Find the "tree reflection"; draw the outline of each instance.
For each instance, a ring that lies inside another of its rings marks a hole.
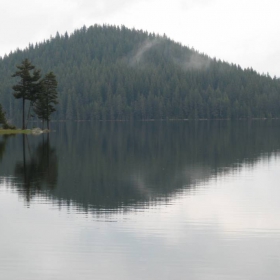
[[[178,194],[187,191],[194,191],[197,185],[203,184],[209,180],[222,175],[240,172],[242,166],[252,167],[264,157],[268,158],[279,155],[280,147],[279,139],[280,135],[279,121],[231,122],[145,122],[130,123],[126,122],[98,123],[79,123],[57,124],[57,133],[51,134],[51,142],[47,135],[41,135],[42,139],[28,136],[16,137],[6,148],[7,157],[1,171],[5,175],[14,174],[14,185],[28,202],[36,195],[36,199],[41,196],[49,198],[59,205],[69,205],[73,203],[83,211],[97,211],[127,209],[143,204],[148,205],[167,201]],[[58,157],[60,162],[58,175]]]
[[[122,209],[141,204],[159,203],[166,200],[183,191],[195,189],[197,185],[202,184],[212,178],[232,172],[239,172],[239,167],[244,165],[253,166],[264,156],[273,156],[279,149],[279,143],[280,131],[278,123],[274,124],[270,122],[224,122],[148,122],[138,123],[104,122],[92,124],[84,123],[61,125],[57,141],[58,149],[61,161],[59,179],[59,186],[53,194],[56,199],[62,203],[74,202],[82,209],[86,210],[90,208],[97,210],[112,209]]]
[[[21,185],[20,190],[27,202],[31,201],[32,197],[38,194],[43,190],[47,190],[55,188],[57,184],[58,170],[58,161],[55,149],[50,146],[50,142],[49,135],[47,135],[46,140],[44,136],[40,144],[32,151],[29,144],[28,138],[26,135],[22,135],[22,148],[23,160],[16,163],[14,171],[14,175]]]
[[[1,163],[4,153],[5,153],[6,145],[8,137],[11,137],[8,135],[3,135],[1,140],[0,143],[0,161]]]

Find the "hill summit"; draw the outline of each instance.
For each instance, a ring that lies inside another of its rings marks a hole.
[[[116,120],[175,119],[226,119],[280,117],[280,80],[266,75],[261,75],[252,69],[243,69],[239,66],[213,59],[194,50],[173,41],[165,36],[161,36],[140,30],[130,29],[123,26],[94,25],[88,28],[84,27],[75,31],[70,36],[66,33],[62,35],[58,34],[54,37],[35,45],[31,44],[24,50],[18,50],[0,59],[0,101],[7,114],[7,118],[15,121],[20,118],[20,102],[13,97],[11,88],[16,82],[11,76],[20,62],[27,58],[44,73],[51,71],[55,73],[58,83],[59,105],[53,118],[59,120]]]

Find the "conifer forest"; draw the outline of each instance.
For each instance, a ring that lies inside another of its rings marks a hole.
[[[96,25],[88,28],[84,27],[70,34],[59,34],[41,43],[31,44],[25,50],[17,50],[4,57],[0,58],[0,103],[6,113],[6,118],[16,123],[20,123],[22,111],[20,102],[14,98],[12,88],[15,82],[12,76],[16,68],[23,60],[27,59],[41,71],[43,75],[52,71],[56,74],[59,105],[52,116],[52,120],[138,120],[161,119],[221,119],[280,118],[280,80],[267,74],[261,74],[251,69],[244,69],[239,66],[210,57],[193,49],[175,42],[166,37],[144,31],[115,26],[102,25]]]

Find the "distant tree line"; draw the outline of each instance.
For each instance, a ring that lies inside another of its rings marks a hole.
[[[11,96],[11,88],[13,84],[11,78],[12,72],[18,62],[27,57],[42,69],[55,72],[59,81],[58,90],[60,94],[60,106],[53,114],[53,118],[59,120],[116,120],[175,119],[229,119],[252,118],[280,118],[280,80],[265,74],[259,74],[252,69],[243,69],[239,66],[211,58],[194,50],[174,42],[164,36],[124,27],[95,25],[88,28],[84,27],[70,35],[66,33],[62,35],[57,33],[55,37],[35,45],[31,44],[24,50],[18,50],[0,59],[0,101],[7,113],[7,118],[21,119],[20,112],[20,107]],[[30,96],[29,102],[34,105],[34,112],[42,119],[47,120],[46,114],[42,112],[42,105],[47,100],[39,99],[35,102]],[[49,107],[49,112],[54,110]]]

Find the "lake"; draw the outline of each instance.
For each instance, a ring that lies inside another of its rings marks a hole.
[[[0,279],[56,280],[99,279],[145,280],[186,279],[190,280],[245,279],[260,280],[280,279],[280,179],[280,120],[254,120],[250,121],[208,121],[190,122],[186,121],[152,122],[92,122],[52,123],[51,134],[5,137],[0,135]]]

